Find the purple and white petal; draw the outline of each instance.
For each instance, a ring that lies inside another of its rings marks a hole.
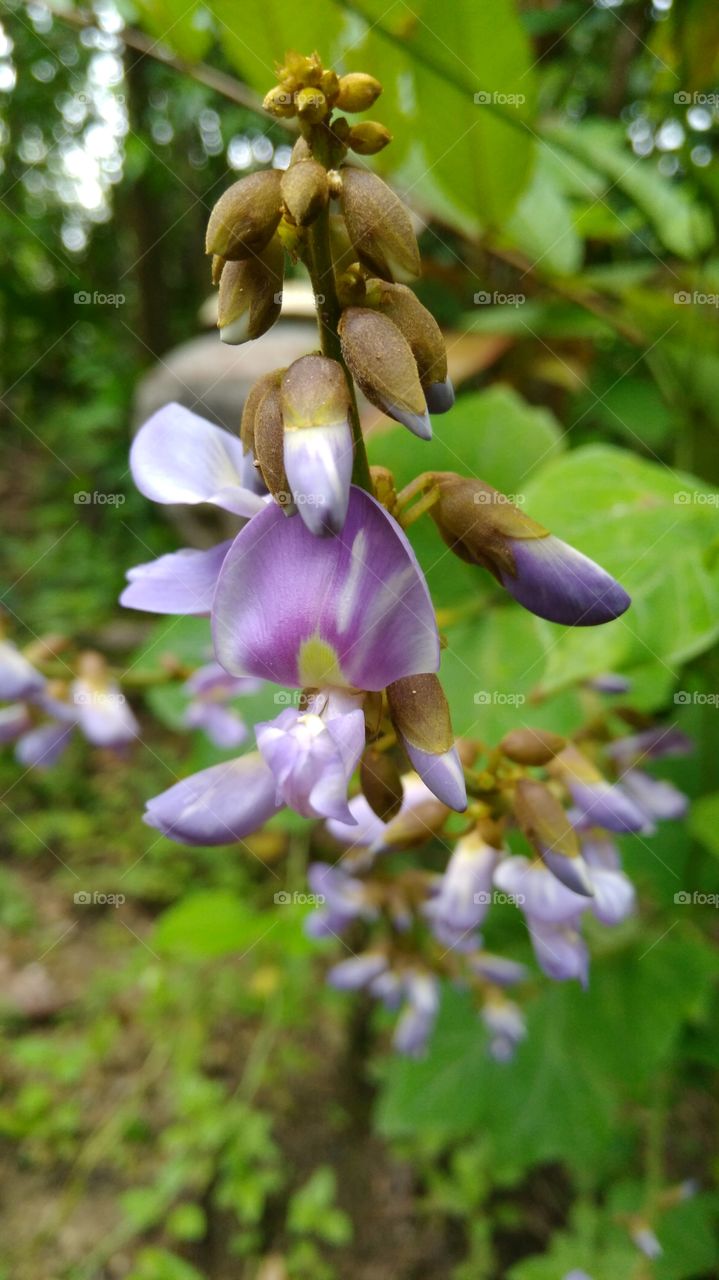
[[[213,766],[182,780],[148,802],[144,820],[170,839],[190,845],[221,845],[242,839],[257,829],[282,806],[277,803],[275,779],[259,753],[252,752],[237,759]]]
[[[10,641],[0,641],[0,701],[19,701],[33,698],[41,692],[45,684],[45,679]]]
[[[528,920],[530,936],[537,961],[540,967],[547,976],[557,981],[578,980],[583,987],[588,986],[588,975],[589,957],[587,947],[580,933],[571,924],[559,925],[549,924],[534,918]]]
[[[353,460],[353,442],[349,423],[345,421],[324,426],[286,430],[284,436],[284,463],[289,486],[303,522],[312,535],[321,536],[341,533],[347,516]]]
[[[220,571],[232,541],[225,541],[205,550],[184,549],[162,556],[155,560],[131,568],[127,573],[128,585],[120,595],[120,603],[126,607],[163,614],[206,615],[210,613]]]
[[[574,892],[552,874],[550,870],[540,861],[531,862],[528,858],[521,856],[512,856],[501,861],[494,872],[494,884],[513,898],[525,915],[533,920],[554,925],[576,920],[589,905],[588,898]]]
[[[415,970],[411,970],[402,975],[406,1002],[395,1029],[393,1040],[393,1046],[397,1051],[413,1057],[421,1057],[426,1049],[427,1043],[435,1023],[439,1007],[439,983],[433,975]]]
[[[491,903],[493,878],[499,857],[499,851],[489,845],[473,831],[458,841],[453,850],[445,871],[440,881],[438,892],[427,905],[427,914],[433,922],[440,921],[451,929],[461,933],[478,928],[484,919]]]
[[[219,663],[212,661],[197,668],[185,683],[184,690],[191,695],[201,697],[217,696],[230,697],[250,695],[257,693],[262,687],[262,681],[254,678],[236,677],[230,676]]]
[[[187,706],[184,715],[184,723],[188,728],[202,730],[217,747],[223,750],[237,749],[247,739],[249,731],[241,716],[235,711],[219,703],[197,698]]]
[[[16,703],[0,708],[0,745],[15,741],[20,735],[32,727],[32,721],[27,708],[24,703]]]
[[[367,951],[360,955],[354,956],[337,964],[331,968],[327,976],[328,984],[340,990],[359,990],[371,983],[387,970],[387,958],[383,953]]]
[[[264,507],[264,499],[244,486],[245,461],[243,449],[239,439],[177,403],[171,403],[156,412],[140,429],[131,447],[130,466],[136,486],[143,495],[162,504],[180,503],[185,504],[210,503],[247,519]]]
[[[569,776],[566,780],[571,796],[581,815],[581,825],[597,826],[618,833],[646,832],[651,825],[646,815],[620,785],[607,783],[603,780],[596,782],[588,782]]]
[[[430,791],[444,804],[455,811],[462,812],[467,808],[466,788],[463,768],[456,747],[440,754],[434,754],[420,749],[402,738],[403,745],[414,768]]]
[[[614,740],[607,748],[607,755],[615,761],[620,768],[627,768],[648,759],[658,759],[674,756],[686,756],[692,754],[695,749],[695,744],[689,736],[672,725],[656,725],[646,730]]]
[[[93,745],[105,748],[122,747],[138,736],[139,725],[118,685],[111,681],[101,688],[86,679],[79,678],[72,683],[71,693],[79,727],[86,739]]]
[[[61,756],[70,742],[75,724],[51,721],[40,725],[23,734],[16,743],[15,754],[17,760],[20,764],[30,768],[47,768],[52,766]]]
[[[404,533],[375,499],[353,485],[343,533],[335,538],[315,538],[297,518],[287,519],[275,503],[246,524],[233,543],[221,571],[213,608],[213,629],[216,655],[226,669],[236,675],[254,675],[291,687],[335,686],[378,691],[400,677],[439,669],[439,640],[434,612],[424,578]]]
[[[347,804],[347,790],[349,779],[359,760],[365,741],[364,713],[359,708],[327,722],[315,713],[303,713],[288,707],[272,721],[259,724],[255,728],[258,747],[275,777],[279,793],[285,803],[304,816],[332,818],[350,824],[352,816]]]
[[[621,788],[646,816],[648,821],[657,820],[678,820],[685,816],[689,803],[689,797],[668,781],[655,778],[639,769],[632,768],[624,772],[621,778]]]
[[[469,959],[469,967],[476,974],[499,986],[509,986],[524,980],[527,976],[526,966],[510,959],[487,952],[481,950]]]
[[[481,1011],[482,1020],[490,1035],[489,1053],[497,1062],[508,1062],[513,1058],[517,1047],[526,1036],[527,1032],[524,1016],[520,1008],[512,1001],[501,998],[487,1000]]]
[[[539,538],[511,539],[510,544],[515,566],[514,574],[504,569],[500,575],[503,586],[523,606],[540,617],[568,626],[597,625],[619,617],[631,605],[630,597],[615,579],[593,561],[552,534]]]

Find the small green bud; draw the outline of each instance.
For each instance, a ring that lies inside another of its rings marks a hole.
[[[297,226],[308,226],[318,215],[327,204],[329,196],[327,173],[324,167],[312,158],[290,166],[282,175],[281,191],[287,214]]]
[[[341,170],[342,180],[342,209],[350,238],[355,248],[357,257],[371,270],[385,280],[406,281],[419,276],[421,268],[418,246],[408,212],[393,191],[372,172],[344,165]]]
[[[319,85],[327,100],[329,105],[333,106],[337,99],[339,92],[339,78],[336,72],[330,69],[323,72],[320,78]]]
[[[382,85],[377,79],[367,73],[355,72],[341,77],[339,81],[339,90],[336,105],[339,109],[353,114],[368,110],[382,93]]]
[[[378,280],[368,282],[368,296],[372,297],[373,289],[377,290],[380,310],[396,325],[407,341],[416,361],[420,380],[423,388],[432,383],[445,381],[447,377],[447,361],[445,343],[439,326],[431,314],[407,286]]]
[[[297,113],[303,121],[310,124],[318,123],[324,119],[328,112],[327,100],[320,89],[308,86],[299,91],[296,98],[296,105]]]
[[[277,85],[267,93],[263,101],[263,109],[277,118],[292,118],[296,113],[295,94],[281,85]]]
[[[379,122],[367,121],[351,126],[347,141],[351,150],[360,155],[373,155],[378,153],[386,147],[392,140],[392,136],[387,128]]]
[[[334,121],[331,127],[335,137],[344,147],[348,144],[351,128],[348,120],[343,116],[339,116]]]
[[[401,778],[396,764],[386,752],[381,752],[370,746],[365,751],[360,764],[360,787],[374,813],[387,823],[398,814],[402,805],[403,791]]]
[[[438,677],[434,674],[428,673],[398,679],[387,687],[387,695],[391,717],[397,731],[406,742],[422,751],[437,755],[450,750],[454,744],[454,739],[447,700]]]
[[[220,284],[217,322],[222,342],[234,345],[257,338],[266,332],[278,319],[281,311],[284,258],[284,251],[276,239],[260,254],[247,260],[227,262],[223,270]]]
[[[267,489],[286,514],[293,515],[296,509],[293,504],[284,465],[284,432],[280,389],[285,370],[279,370],[264,379],[264,393],[256,404],[254,412],[254,453]]]
[[[546,764],[566,747],[566,739],[559,735],[550,731],[525,727],[513,730],[506,734],[499,745],[503,754],[516,763],[527,766],[540,766]]]
[[[338,327],[344,359],[357,383],[370,402],[422,438],[431,439],[431,428],[414,358],[407,342],[395,325],[385,316],[368,308],[350,307],[343,312]]]
[[[514,573],[514,562],[511,544],[512,538],[535,539],[547,537],[549,531],[526,515],[504,495],[481,480],[465,477],[449,472],[433,473],[432,479],[439,492],[438,500],[429,512],[446,544],[463,560],[486,568],[501,581],[500,571]]]
[[[267,169],[250,175],[238,181],[225,191],[213,208],[207,228],[206,251],[230,260],[241,260],[257,253],[268,244],[276,229],[281,215],[281,174],[279,170]]]

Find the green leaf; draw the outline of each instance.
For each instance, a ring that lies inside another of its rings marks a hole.
[[[340,7],[325,0],[302,0],[301,4],[288,4],[281,0],[264,0],[260,3],[239,5],[235,0],[210,0],[209,7],[217,22],[221,44],[230,63],[246,82],[263,95],[276,83],[276,64],[282,64],[286,51],[293,50],[308,54],[317,49],[325,65],[333,66],[337,52],[337,39],[345,21]]]
[[[690,831],[710,853],[719,858],[719,791],[699,798],[692,806],[688,820],[688,826]]]
[[[244,902],[229,891],[207,890],[192,894],[171,907],[160,916],[155,928],[153,945],[157,950],[172,953],[179,951],[185,955],[204,958],[225,955],[247,949],[267,928],[266,920],[257,917]]]
[[[568,274],[578,271],[581,267],[583,252],[582,241],[574,224],[571,208],[553,169],[547,162],[545,151],[540,151],[529,187],[525,190],[505,226],[506,237],[527,255],[533,267],[540,267],[542,271]]]
[[[179,6],[172,0],[133,0],[133,6],[139,13],[140,25],[160,42],[166,45],[186,61],[191,63],[203,59],[212,42],[212,33],[205,5],[199,0],[194,0],[188,5],[183,4]]]

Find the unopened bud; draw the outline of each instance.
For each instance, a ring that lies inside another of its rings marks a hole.
[[[347,145],[350,133],[351,127],[348,120],[343,115],[335,119],[330,129],[338,142],[345,146]]]
[[[500,748],[504,755],[516,763],[528,766],[540,766],[545,764],[566,747],[566,739],[559,735],[550,731],[525,727],[511,731],[505,735],[500,744]]]
[[[327,173],[324,167],[315,160],[311,159],[290,166],[284,173],[281,180],[281,191],[285,207],[289,216],[297,226],[308,226],[318,215],[327,204],[329,196]]]
[[[365,750],[360,767],[360,783],[362,791],[374,813],[387,823],[398,814],[402,804],[403,790],[400,775],[395,763],[386,752],[380,752],[370,746]]]
[[[296,110],[294,94],[282,85],[277,85],[268,92],[263,101],[263,109],[277,118],[290,118],[296,114]]]
[[[328,107],[326,98],[319,88],[307,87],[300,90],[296,97],[296,106],[297,112],[301,119],[307,123],[319,123],[327,115]]]
[[[342,179],[342,208],[350,238],[361,261],[383,279],[406,281],[419,276],[421,268],[418,246],[408,212],[393,191],[371,171],[345,166],[341,169]]]
[[[308,56],[301,54],[294,50],[290,50],[285,53],[284,65],[277,67],[278,79],[282,82],[295,83],[299,85],[319,85],[322,73],[322,64],[317,51]]]
[[[516,784],[514,799],[514,810],[518,825],[550,871],[571,890],[583,896],[592,896],[594,892],[585,862],[580,853],[577,835],[559,801],[542,782],[524,778]]]
[[[244,451],[255,453],[255,418],[258,407],[267,390],[272,386],[279,385],[285,370],[279,370],[262,375],[252,386],[245,400],[242,413],[240,428],[240,438]]]
[[[405,338],[416,361],[420,382],[427,399],[429,388],[441,384],[446,386],[448,381],[446,348],[440,328],[432,315],[407,286],[378,280],[368,282],[368,293],[376,292],[379,300],[379,308],[397,327]],[[432,407],[428,400],[427,406],[430,411],[442,411]]]
[[[334,70],[328,69],[323,72],[320,78],[319,86],[321,89],[330,106],[335,105],[339,92],[339,87],[340,83],[338,75]]]
[[[358,72],[353,72],[341,77],[339,81],[339,90],[336,102],[337,108],[351,114],[362,112],[370,108],[381,94],[382,86],[378,80],[369,74]]]
[[[235,345],[261,336],[278,320],[281,310],[284,258],[284,251],[276,239],[260,254],[247,260],[226,262],[220,282],[217,325],[223,342]]]
[[[389,416],[405,425],[422,439],[430,439],[432,432],[415,361],[408,343],[392,321],[377,311],[359,307],[350,307],[343,312],[338,328],[344,358],[351,372],[367,399]]]
[[[213,255],[211,265],[211,283],[216,286],[219,284],[224,266],[225,266],[226,260],[218,255]]]
[[[304,523],[314,535],[339,533],[344,525],[348,507],[353,458],[353,444],[350,423],[350,394],[344,371],[338,362],[323,356],[310,355],[300,358],[291,365],[284,376],[281,388],[281,402],[284,427],[284,462],[291,489]]]
[[[267,489],[286,514],[293,515],[296,509],[292,503],[290,489],[284,466],[284,434],[282,417],[280,387],[284,369],[267,376],[265,390],[254,411],[254,446],[255,456]]]
[[[279,222],[281,214],[280,170],[268,169],[250,175],[233,184],[219,199],[212,210],[208,224],[205,251],[232,260],[247,258],[258,252],[268,244]]]
[[[386,147],[392,140],[392,135],[386,127],[379,122],[367,121],[352,126],[349,131],[348,144],[351,150],[360,155],[373,155],[378,153]]]
[[[448,704],[438,678],[433,672],[401,678],[387,687],[387,696],[391,717],[411,762],[428,788],[446,805],[460,811],[466,808],[467,800],[462,766],[455,747]]]

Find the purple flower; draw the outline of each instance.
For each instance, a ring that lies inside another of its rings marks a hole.
[[[342,990],[358,990],[369,985],[387,970],[387,959],[384,953],[368,951],[358,956],[354,956],[337,964],[329,971],[327,980],[330,985]]]
[[[625,612],[632,600],[617,581],[596,563],[554,535],[550,534],[543,537],[511,538],[510,543],[514,566],[513,571],[502,569],[499,576],[503,586],[522,605],[540,617],[568,626],[585,626],[601,624],[616,618]]]
[[[260,826],[280,808],[275,777],[258,752],[253,752],[239,758],[213,766],[182,780],[148,802],[144,821],[171,839],[191,845],[218,845],[242,839]]]
[[[73,723],[52,720],[41,724],[27,731],[18,739],[15,751],[15,756],[19,763],[28,768],[49,768],[58,760],[71,740],[74,727]]]
[[[435,753],[423,750],[412,744],[403,736],[402,743],[412,765],[432,793],[444,804],[458,812],[464,811],[467,806],[467,798],[463,767],[455,745],[443,753]]]
[[[250,459],[244,452],[239,439],[179,405],[172,403],[159,410],[140,429],[131,447],[130,464],[136,486],[146,497],[163,504],[188,504],[209,503],[238,516],[248,518],[263,508],[267,500],[256,493],[248,484],[256,485]],[[120,598],[123,605],[152,612],[202,614],[209,613],[219,571],[231,542],[224,542],[205,551],[185,549],[135,567],[128,572],[128,585]]]
[[[627,678],[618,674],[609,672],[599,675],[586,681],[587,686],[595,691],[611,695],[617,695],[627,693],[631,688],[632,681]]]
[[[470,969],[477,975],[498,986],[509,986],[524,980],[527,975],[526,967],[522,964],[513,960],[484,951],[480,951],[471,956],[468,962]]]
[[[489,1053],[497,1062],[506,1062],[511,1060],[519,1043],[526,1037],[526,1023],[522,1012],[517,1004],[499,995],[486,999],[481,1012],[482,1020],[490,1035]]]
[[[665,780],[657,779],[639,769],[630,769],[621,775],[621,785],[623,790],[644,814],[646,827],[651,827],[654,820],[678,820],[686,814],[689,802],[688,797],[671,783]]]
[[[184,690],[192,696],[184,715],[185,724],[190,728],[203,730],[214,744],[220,748],[229,750],[239,747],[248,736],[248,729],[240,715],[225,704],[232,697],[255,693],[261,686],[261,681],[229,676],[217,662],[210,662],[197,669],[184,685]]]
[[[339,534],[343,528],[348,507],[353,460],[352,434],[348,421],[284,432],[284,458],[285,470],[292,494],[302,520],[312,535]]]
[[[617,739],[607,747],[607,755],[614,760],[620,770],[631,767],[646,759],[654,760],[674,756],[687,756],[693,752],[694,744],[690,737],[674,726],[655,725],[638,733]]]
[[[348,782],[358,763],[365,743],[364,712],[359,708],[324,719],[314,711],[303,713],[288,707],[273,720],[256,725],[257,746],[275,777],[279,794],[284,803],[305,817],[324,817],[352,823],[352,816],[347,803]]]
[[[213,627],[216,655],[226,670],[237,675],[253,675],[292,687],[331,687],[379,690],[402,676],[437,670],[439,663],[439,636],[427,587],[407,538],[379,503],[353,486],[343,534],[331,539],[315,538],[298,519],[287,519],[276,505],[267,507],[240,531],[223,563],[213,606]]]
[[[45,679],[20,652],[15,645],[8,641],[0,640],[0,701],[19,701],[35,698],[45,687]]]
[[[499,857],[499,851],[488,844],[474,831],[458,841],[452,853],[436,894],[426,906],[425,912],[432,924],[434,931],[442,934],[441,940],[445,943],[452,937],[457,943],[467,934],[479,927],[487,913],[491,901],[493,876]]]
[[[621,786],[608,783],[595,768],[586,756],[572,744],[554,758],[552,768],[565,784],[578,811],[574,826],[585,827],[602,827],[618,833],[645,831],[648,825],[646,815],[623,790]]]
[[[0,744],[13,742],[32,726],[32,722],[27,706],[22,703],[15,703],[0,709]]]
[[[308,870],[308,879],[312,892],[324,900],[322,907],[308,916],[305,922],[305,930],[310,937],[319,938],[340,934],[356,919],[375,919],[377,912],[369,897],[366,886],[363,881],[350,875],[340,866],[322,863],[313,863]]]
[[[622,870],[619,853],[613,841],[599,835],[585,837],[582,844],[583,855],[589,868],[595,895],[587,905],[598,920],[608,926],[618,925],[633,912],[636,898],[634,887]]]
[[[92,745],[105,748],[121,748],[136,738],[139,732],[139,726],[117,683],[105,678],[97,680],[89,677],[80,677],[73,682],[71,692],[78,726],[85,737]]]
[[[428,1040],[435,1023],[439,1007],[439,984],[436,978],[427,972],[416,969],[406,969],[401,976],[405,1003],[394,1033],[393,1045],[396,1050],[411,1057],[421,1057],[425,1052]]]
[[[528,918],[530,936],[538,964],[545,974],[554,980],[561,981],[577,979],[585,989],[588,984],[588,965],[589,959],[586,944],[575,926],[569,922],[562,924],[550,924],[535,918]]]
[[[539,860],[532,862],[524,856],[512,856],[501,861],[494,872],[494,884],[512,897],[528,919],[554,925],[576,920],[591,902],[591,898],[574,892],[563,883]]]

